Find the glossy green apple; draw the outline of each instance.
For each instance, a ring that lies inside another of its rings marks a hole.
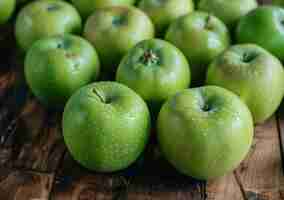
[[[198,6],[199,9],[207,12],[212,14],[216,16],[220,19],[227,25],[230,27],[234,27],[241,17],[244,16],[252,10],[256,8],[257,8],[258,5],[257,0],[205,0],[200,0]]]
[[[194,7],[194,4],[192,0],[169,0],[165,1],[149,0],[141,0],[139,4],[139,8],[143,10],[145,13],[149,15],[153,22],[155,26],[156,30],[158,34],[164,34],[169,25],[179,17],[193,11]]]
[[[26,55],[25,64],[25,74],[27,82],[35,96],[42,102],[47,105],[53,107],[62,106],[67,100],[76,90],[92,81],[97,79],[99,72],[99,60],[95,49],[84,39],[77,36],[66,35],[64,36],[55,36],[42,39],[34,43]]]
[[[139,42],[143,40],[153,38],[154,36],[154,27],[149,17],[138,9],[133,7],[128,7],[114,6],[112,7],[107,7],[99,9],[91,16],[87,20],[84,30],[84,36],[94,45],[97,50],[99,55],[102,62],[102,70],[107,72],[109,74],[113,74],[116,70],[122,57],[133,47]]]
[[[284,93],[284,72],[283,67],[279,60],[261,47],[251,44],[245,44],[233,46],[222,54],[209,66],[207,77],[207,84],[217,85],[228,89],[239,95],[242,100],[247,104],[254,118],[254,122],[257,123],[262,122],[269,118],[276,110],[280,104]]]
[[[122,60],[118,68],[116,75],[116,80],[128,86],[138,93],[149,105],[154,114],[158,112],[152,110],[159,110],[162,103],[170,97],[176,94],[177,92],[189,87],[190,81],[190,70],[188,62],[182,52],[173,45],[165,41],[157,39],[151,39],[149,40],[145,40],[139,43],[133,48],[128,53]]]
[[[1,0],[0,3],[0,24],[2,24],[6,23],[13,13],[15,8],[15,4],[16,4],[15,0]]]
[[[93,13],[95,9],[104,7],[109,6],[118,6],[129,5],[133,5],[135,2],[135,0],[71,0],[74,5],[79,11],[81,15],[85,18],[89,16]]]
[[[72,5],[66,2],[59,0],[37,0],[39,1],[34,1],[26,5],[20,12],[17,17],[15,28],[15,33],[17,41],[19,45],[23,50],[27,51],[30,46],[36,41],[40,39],[45,37],[68,33],[80,33],[81,29],[81,19],[78,12],[76,10]]]
[[[229,32],[223,22],[217,18],[204,12],[192,12],[176,20],[169,28],[166,34],[166,40],[171,42],[181,50],[187,58],[189,62],[191,67],[192,77],[192,81],[193,85],[199,85],[204,81],[208,64],[218,55],[226,49],[230,44],[230,37]]]
[[[77,91],[69,100],[64,110],[63,119],[63,132],[64,140],[73,158],[85,167],[89,169],[104,172],[111,172],[123,169],[127,167],[134,162],[143,151],[148,140],[150,127],[150,117],[148,109],[143,99],[132,90],[122,84],[114,82],[98,82],[84,87]]]
[[[262,6],[251,12],[246,16],[241,19],[237,27],[236,36],[238,43],[255,43],[269,51],[276,56],[281,60],[284,61],[284,9],[274,6]]]
[[[162,152],[165,157],[177,170],[186,175],[199,179],[206,180],[222,176],[236,168],[249,151],[253,138],[253,122],[251,114],[246,105],[233,93],[228,90],[215,86],[207,86],[198,88],[184,90],[168,100],[163,106],[158,118],[158,141]]]

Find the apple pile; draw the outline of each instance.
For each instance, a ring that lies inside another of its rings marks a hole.
[[[60,0],[39,0],[25,3],[15,17],[15,35],[19,50],[25,55],[24,68],[26,80],[32,92],[42,104],[50,108],[64,109],[62,125],[64,140],[73,158],[86,168],[102,172],[111,172],[127,168],[141,155],[151,137],[157,137],[159,147],[164,157],[181,173],[199,179],[205,180],[222,176],[236,168],[248,153],[253,140],[254,124],[262,123],[272,116],[278,108],[284,96],[284,71],[281,61],[284,61],[284,11],[279,0],[275,0],[275,5],[260,6],[255,0],[236,0],[232,1],[212,0],[138,0],[73,0],[69,2]],[[0,24],[6,24],[15,9],[15,0],[0,0]],[[150,129],[156,129],[157,135],[150,135]]]

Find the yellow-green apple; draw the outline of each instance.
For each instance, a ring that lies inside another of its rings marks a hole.
[[[236,30],[236,38],[238,43],[255,43],[269,51],[276,56],[282,61],[284,61],[284,9],[280,7],[272,6],[263,6],[258,8],[251,12],[240,20]]]
[[[15,4],[16,4],[15,0],[1,0],[0,3],[0,24],[2,24],[6,23],[13,13],[15,8]]]
[[[214,16],[204,12],[193,12],[179,18],[174,22],[170,26],[166,34],[165,39],[172,43],[182,51],[187,58],[189,63],[191,67],[192,77],[192,83],[194,86],[202,84],[205,78],[208,64],[218,55],[230,46],[230,35],[228,30],[223,22]]]
[[[46,105],[53,107],[59,107],[65,104],[68,99],[76,90],[92,81],[97,79],[100,66],[98,57],[96,51],[90,43],[78,36],[65,35],[63,36],[55,36],[42,39],[34,43],[27,53],[25,61],[25,75],[27,82],[35,96]]]
[[[96,9],[108,6],[116,6],[133,5],[135,2],[135,0],[71,0],[74,5],[78,10],[83,18],[86,18],[92,14],[95,10]]]
[[[284,92],[284,71],[281,62],[274,56],[264,49],[254,44],[243,44],[233,46],[227,50],[221,55],[213,61],[208,70],[207,79],[207,84],[220,86],[228,89],[239,95],[242,100],[247,104],[253,116],[255,123],[259,123],[264,121],[270,117],[276,111],[282,100]]]
[[[79,14],[75,8],[70,4],[66,2],[59,0],[39,0],[28,3],[24,8],[22,8],[17,17],[16,22],[15,29],[15,33],[18,44],[22,50],[27,51],[32,44],[36,41],[43,38],[57,35],[61,34],[72,33],[76,34],[81,32],[81,19]]]
[[[154,37],[154,28],[153,24],[150,19],[145,13],[138,9],[133,7],[117,6],[111,6],[98,9],[88,19],[85,25],[84,31],[84,35],[94,46],[97,50],[102,64],[102,70],[110,76],[114,74],[118,66],[120,61],[125,54],[140,41]]]
[[[122,60],[118,68],[116,75],[116,79],[117,81],[126,85],[138,93],[149,105],[154,115],[159,109],[163,102],[180,91],[189,87],[190,81],[190,70],[188,62],[182,52],[173,45],[168,42],[158,39],[151,39],[149,40],[145,40],[139,43],[133,48],[128,53]]]
[[[149,15],[153,22],[155,26],[157,34],[162,35],[164,34],[169,25],[179,17],[189,13],[193,11],[194,9],[194,4],[192,0],[168,0],[164,1],[150,0],[141,0],[139,3],[139,8],[143,10],[145,13]]]
[[[236,168],[240,162],[244,159],[250,148],[253,138],[253,120],[250,111],[243,101],[236,95],[228,90],[215,86],[206,86],[198,88],[187,89],[178,93],[164,104],[160,112],[158,119],[158,141],[162,152],[165,157],[177,170],[186,175],[199,179],[206,180],[222,176]]]
[[[148,140],[150,128],[150,115],[146,104],[141,97],[125,85],[114,82],[97,82],[84,87],[78,90],[69,100],[64,110],[63,119],[63,134],[66,145],[73,158],[86,168],[102,172],[112,172],[126,168],[136,160],[144,150]]]
[[[200,0],[198,5],[198,9],[201,10],[208,12],[216,16],[220,19],[227,25],[231,28],[233,28],[237,23],[242,16],[244,16],[252,10],[256,8],[257,8],[258,5],[257,0],[206,0]]]

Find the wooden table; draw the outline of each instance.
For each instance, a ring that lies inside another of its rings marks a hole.
[[[1,54],[0,65],[0,200],[106,200],[111,199],[118,200],[123,199],[136,200],[170,200],[174,199],[183,200],[279,200],[284,199],[283,153],[284,133],[284,108],[264,124],[256,125],[254,143],[248,156],[234,172],[214,181],[204,182],[185,177],[179,174],[161,158],[154,141],[149,144],[145,153],[135,164],[128,169],[114,174],[98,174],[82,168],[70,157],[62,140],[61,125],[61,112],[47,110],[38,103],[27,88],[23,76],[23,57],[17,54],[11,26],[0,27],[0,43],[5,52]]]

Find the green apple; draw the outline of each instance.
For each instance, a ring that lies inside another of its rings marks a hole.
[[[252,10],[256,8],[257,8],[258,5],[257,0],[230,0],[232,1],[226,0],[200,0],[198,6],[199,9],[210,13],[216,16],[220,19],[227,25],[232,28],[233,27],[234,27],[241,17],[244,16]]]
[[[0,3],[0,24],[2,24],[6,23],[13,13],[15,8],[15,4],[16,4],[15,0],[1,0]]]
[[[207,84],[216,85],[229,89],[238,95],[248,106],[253,116],[255,123],[263,122],[270,117],[276,111],[280,104],[284,93],[284,71],[282,65],[278,59],[262,48],[253,44],[244,44],[242,45],[237,45],[233,46],[227,50],[221,55],[213,61],[208,70],[207,79]]]
[[[222,176],[236,168],[249,151],[253,138],[253,122],[251,114],[246,105],[233,93],[225,89],[215,86],[207,86],[198,88],[184,90],[168,100],[163,106],[158,117],[158,141],[162,152],[166,159],[179,171],[184,174],[198,179],[205,180]]]
[[[192,0],[169,0],[165,1],[149,0],[141,0],[139,4],[139,8],[143,10],[152,20],[155,26],[156,30],[158,34],[164,34],[169,25],[179,17],[193,11],[194,7],[194,4]]]
[[[71,0],[74,5],[79,11],[81,15],[85,18],[92,14],[93,13],[95,9],[104,7],[109,6],[118,6],[129,5],[133,5],[135,2],[135,0]]]
[[[214,16],[204,12],[193,12],[181,17],[171,24],[166,34],[165,39],[169,41],[179,48],[184,54],[187,58],[191,67],[192,77],[192,81],[193,85],[199,85],[204,81],[208,64],[218,55],[226,49],[230,44],[230,37],[229,32],[224,23]]]
[[[25,75],[27,82],[35,96],[46,105],[55,107],[64,105],[68,99],[76,90],[92,81],[97,79],[99,72],[99,60],[96,51],[89,42],[77,36],[66,35],[64,36],[55,36],[42,39],[34,43],[27,53],[25,61]]]
[[[154,27],[149,17],[137,8],[131,7],[114,6],[112,7],[108,7],[97,9],[95,13],[89,17],[86,23],[84,30],[84,36],[94,45],[97,50],[99,55],[102,62],[102,70],[109,74],[114,74],[117,68],[122,57],[133,47],[139,42],[143,40],[153,38],[154,36]]]
[[[61,34],[72,33],[80,33],[81,29],[81,19],[78,12],[76,10],[72,5],[66,2],[59,0],[38,0],[28,4],[22,9],[18,15],[16,20],[15,31],[16,38],[19,45],[23,50],[27,51],[32,44],[36,41],[42,38]]]
[[[170,97],[176,94],[177,92],[189,87],[190,81],[190,70],[188,62],[182,52],[173,45],[165,41],[157,39],[151,39],[149,40],[145,40],[139,43],[133,48],[128,53],[122,60],[118,68],[116,75],[116,79],[117,81],[126,85],[131,88],[141,96],[152,107],[150,108],[159,110],[162,103]]]
[[[236,36],[238,43],[255,43],[269,51],[276,56],[281,60],[284,61],[284,9],[274,6],[262,6],[249,13],[249,14],[241,19],[237,27],[236,32]]]
[[[63,136],[68,149],[75,160],[88,169],[104,172],[112,172],[126,168],[135,161],[144,149],[148,141],[150,126],[150,117],[148,109],[143,99],[132,90],[122,84],[114,82],[98,82],[84,87],[78,90],[69,100],[64,110],[63,119]]]

